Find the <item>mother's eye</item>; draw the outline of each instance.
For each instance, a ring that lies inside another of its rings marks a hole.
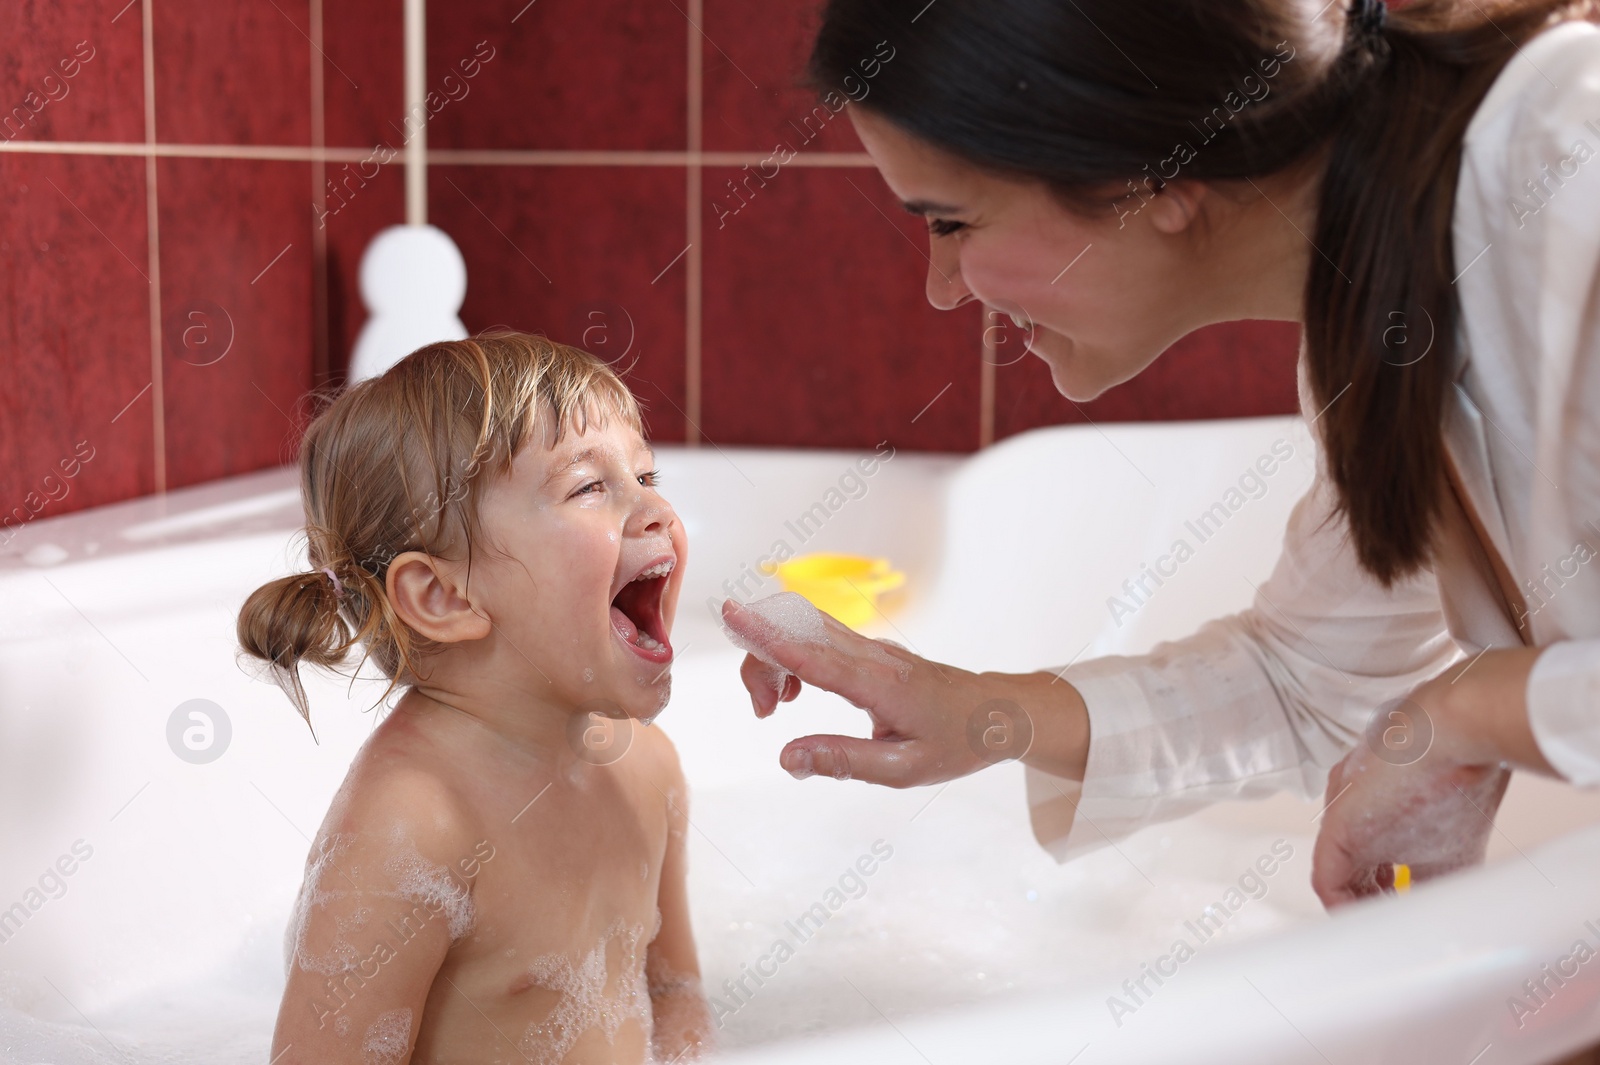
[[[929,219],[927,225],[931,234],[941,237],[950,235],[964,228],[966,224],[962,222],[943,219]]]

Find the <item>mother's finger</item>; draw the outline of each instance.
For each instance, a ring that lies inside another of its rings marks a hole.
[[[826,625],[824,640],[806,640],[778,628],[760,614],[729,599],[723,604],[722,617],[729,630],[747,644],[752,653],[773,663],[807,683],[839,694],[861,708],[878,706],[892,681],[908,679],[911,664],[884,646],[835,623]]]
[[[764,661],[751,654],[747,654],[741,666],[741,678],[751,697],[757,718],[764,718],[771,715],[779,702],[793,700],[801,689],[801,682],[791,673]]]
[[[1329,838],[1328,832],[1320,832],[1314,849],[1312,861],[1311,886],[1325,908],[1331,910],[1338,906],[1354,901],[1362,897],[1356,886],[1355,863],[1343,847]]]
[[[780,755],[780,765],[798,780],[813,776],[831,776],[837,779],[858,779],[874,784],[903,788],[932,782],[920,777],[917,741],[868,739],[838,735],[811,735],[794,740],[786,745]]]

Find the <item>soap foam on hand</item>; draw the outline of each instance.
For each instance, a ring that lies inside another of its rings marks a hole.
[[[756,619],[755,628],[762,638],[762,643],[736,632],[719,614],[718,620],[727,638],[737,647],[751,654],[770,667],[769,680],[775,690],[781,693],[791,672],[773,660],[764,643],[778,640],[825,645],[830,645],[822,612],[797,592],[783,592],[740,605],[742,610]]]
[[[764,642],[782,641],[825,646],[834,646],[826,628],[826,615],[802,595],[794,592],[782,592],[740,605],[743,611],[755,615],[757,632]],[[735,632],[720,615],[718,619],[729,641],[771,667],[773,687],[781,693],[785,679],[793,674],[773,659],[763,644]],[[881,643],[891,643],[862,637],[861,646],[865,657],[892,667],[902,681],[909,679],[912,667],[885,650]]]
[[[736,632],[722,620],[722,626],[729,640],[737,646],[776,668],[783,668],[765,651],[765,643],[780,640],[787,642],[830,645],[823,613],[797,592],[782,592],[741,605],[743,611],[756,617],[755,627],[764,641],[759,643]]]

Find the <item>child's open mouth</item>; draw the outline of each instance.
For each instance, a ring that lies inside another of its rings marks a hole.
[[[670,662],[672,651],[665,629],[661,606],[668,579],[677,562],[669,555],[649,564],[624,585],[611,602],[610,616],[613,630],[630,649],[647,660],[658,663]]]

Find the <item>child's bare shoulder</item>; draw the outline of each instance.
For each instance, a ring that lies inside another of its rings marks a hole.
[[[420,755],[416,747],[380,728],[361,750],[333,802],[321,830],[324,838],[338,837],[350,851],[371,856],[415,855],[433,864],[449,866],[471,850],[471,842],[481,837],[479,818],[448,769],[431,758]]]

